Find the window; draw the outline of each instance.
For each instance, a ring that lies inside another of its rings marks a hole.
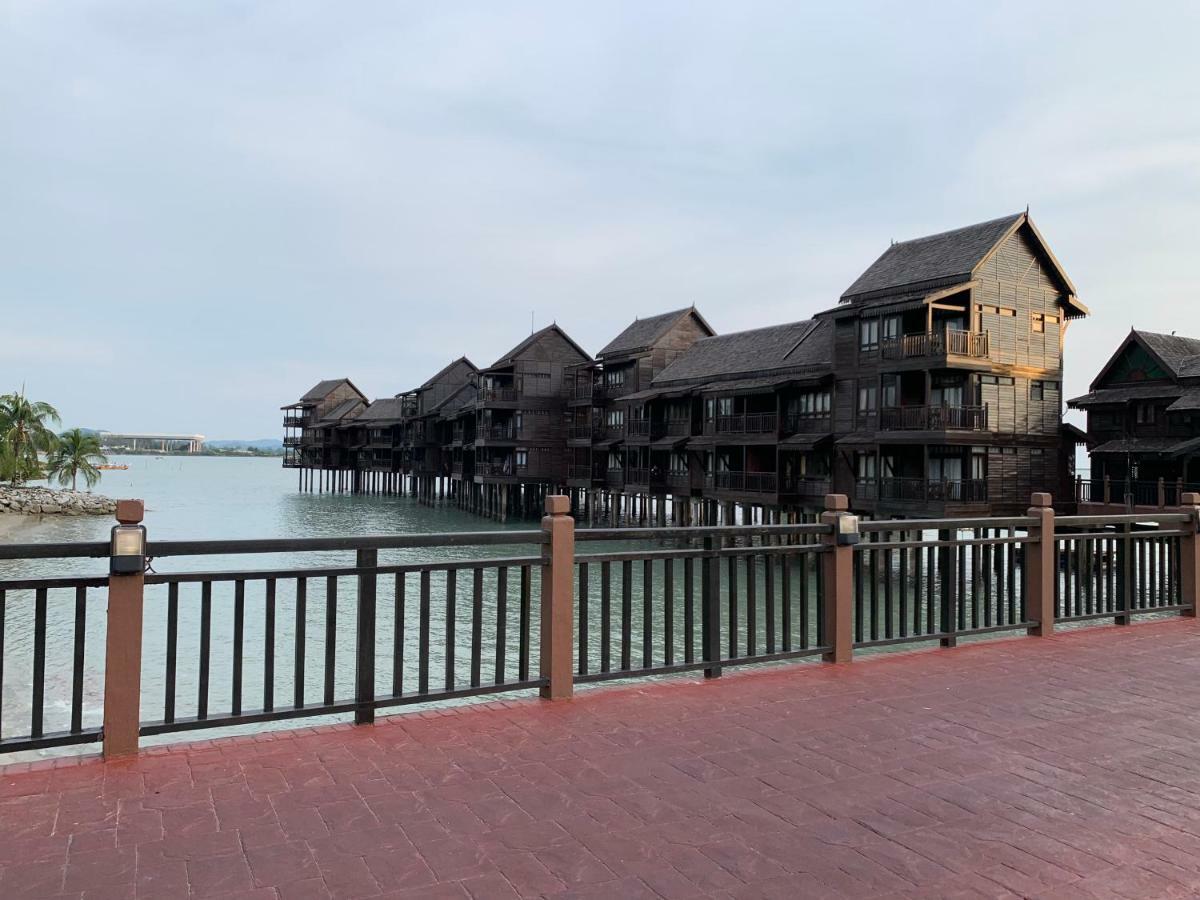
[[[518,450],[515,452],[516,464],[517,468],[526,468],[528,465],[528,450]]]
[[[866,319],[860,321],[860,350],[865,351],[872,351],[878,349],[879,343],[879,328],[880,322],[878,318]]]
[[[732,397],[722,397],[717,400],[717,416],[732,416],[734,413],[734,402]]]
[[[1044,333],[1046,324],[1058,324],[1061,318],[1057,315],[1038,313],[1031,313],[1032,319],[1031,328],[1034,333]]]
[[[883,319],[883,329],[882,336],[884,340],[894,339],[899,338],[900,334],[901,320],[899,316],[888,316]]]
[[[1154,424],[1156,420],[1156,407],[1150,403],[1139,403],[1136,407],[1136,422],[1139,424]]]
[[[608,452],[607,467],[609,471],[619,471],[623,469],[623,465],[620,452],[616,451],[612,451]]]
[[[686,452],[675,451],[671,453],[669,464],[669,472],[673,475],[686,475],[688,472],[688,462]]]
[[[523,411],[517,411],[514,416],[514,427],[516,432],[519,433],[523,431]]]
[[[706,422],[710,422],[714,420],[715,416],[715,400],[711,398],[706,398],[704,401],[704,418]]]
[[[1030,386],[1030,401],[1040,401],[1044,400],[1044,383],[1040,381],[1031,381]]]
[[[877,476],[877,459],[874,452],[860,452],[856,453],[856,476],[858,480],[874,480]]]
[[[858,406],[857,408],[859,413],[874,413],[877,408],[877,386],[873,385],[860,385],[858,395]]]
[[[977,304],[976,309],[980,314],[989,315],[994,315],[1006,317],[1016,317],[1016,309],[1014,308],[988,304]]]
[[[624,424],[624,411],[620,409],[611,409],[606,412],[606,425],[610,428],[621,428]]]
[[[828,416],[830,409],[830,393],[826,391],[808,391],[799,395],[790,402],[789,411],[793,414],[801,416]]]
[[[881,400],[883,408],[895,408],[898,404],[898,378],[894,375],[886,375],[882,377],[882,395]]]
[[[611,387],[616,387],[624,385],[625,381],[625,369],[607,369],[604,373],[604,381],[606,386]]]

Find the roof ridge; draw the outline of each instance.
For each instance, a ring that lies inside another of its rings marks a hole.
[[[998,217],[947,230],[898,241],[894,241],[891,246],[897,246],[941,238],[957,233],[995,224],[1006,221],[1013,221],[1025,215],[1024,211],[1016,213]]]

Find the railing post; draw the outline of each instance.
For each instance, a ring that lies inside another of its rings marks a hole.
[[[1055,514],[1051,504],[1051,496],[1047,493],[1034,493],[1028,515],[1035,520],[1030,527],[1030,542],[1025,545],[1026,578],[1024,602],[1024,617],[1026,621],[1039,623],[1029,628],[1030,635],[1047,636],[1054,632],[1054,608],[1055,580],[1057,576],[1057,547],[1055,535]]]
[[[105,760],[136,755],[139,744],[144,572],[109,575],[103,710],[103,755]],[[140,525],[144,516],[144,506],[142,500],[120,500],[117,504],[115,517],[118,523],[125,525]]]
[[[1190,515],[1189,522],[1183,524],[1181,528],[1185,533],[1180,540],[1180,603],[1188,605],[1182,615],[1195,617],[1200,596],[1200,537],[1197,533],[1200,529],[1200,493],[1188,492],[1180,494],[1180,504],[1182,511]]]
[[[375,691],[376,595],[377,577],[374,570],[378,562],[378,551],[374,549],[359,549],[356,554],[356,566],[359,570],[357,592],[356,672],[355,687],[355,724],[372,724],[375,719]]]
[[[851,661],[853,652],[853,546],[837,543],[837,522],[848,511],[848,497],[843,494],[826,494],[825,509],[820,518],[821,523],[830,526],[830,533],[821,536],[826,548],[821,556],[822,564],[822,613],[824,624],[823,632],[829,648],[824,655],[826,661],[840,663]]]
[[[1111,481],[1110,476],[1106,474],[1103,479],[1103,500],[1106,505],[1111,502]]]
[[[540,675],[548,683],[539,689],[542,699],[570,699],[573,694],[574,662],[574,587],[575,581],[574,520],[570,515],[570,497],[563,495],[548,495],[545,502],[546,515],[542,520],[542,530],[546,536],[542,549],[540,647]]]
[[[704,669],[705,678],[718,678],[722,675],[720,629],[720,600],[718,544],[717,539],[710,535],[703,538],[704,554],[702,559],[701,612],[702,644],[703,659],[708,665]]]
[[[1161,509],[1165,506],[1165,486],[1163,477],[1159,477],[1157,481],[1157,507]]]

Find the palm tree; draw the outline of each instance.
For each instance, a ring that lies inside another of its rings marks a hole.
[[[50,426],[59,422],[59,415],[53,407],[45,402],[28,400],[22,391],[19,395],[15,393],[0,396],[0,441],[5,446],[11,465],[9,476],[13,485],[40,474],[39,453],[50,453],[58,441]]]
[[[77,490],[77,478],[82,475],[88,488],[92,488],[100,479],[101,473],[96,466],[108,463],[103,453],[97,435],[74,428],[60,435],[56,446],[49,456],[47,472],[50,478],[57,478],[59,484],[65,487],[69,482],[73,491]]]

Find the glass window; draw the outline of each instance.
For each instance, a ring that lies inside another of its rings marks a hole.
[[[863,413],[874,412],[877,408],[877,387],[873,385],[860,385],[858,397],[858,412]]]
[[[884,340],[899,338],[900,334],[901,320],[899,316],[888,316],[883,319],[883,332],[882,336]]]
[[[864,351],[868,351],[877,349],[879,345],[879,325],[880,323],[878,318],[860,320],[860,349]]]
[[[886,375],[882,377],[882,406],[885,408],[893,408],[898,406],[898,380],[896,376],[892,375]]]
[[[1044,383],[1040,381],[1031,381],[1030,386],[1030,401],[1042,401],[1044,398]]]

